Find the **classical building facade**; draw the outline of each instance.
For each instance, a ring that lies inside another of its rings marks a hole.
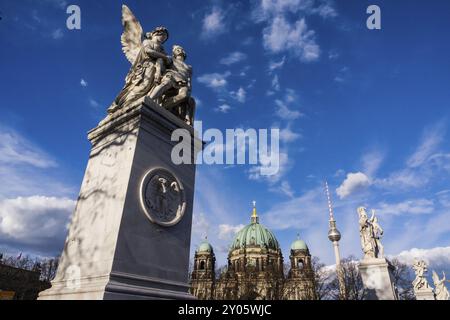
[[[40,278],[41,274],[41,270],[36,267],[32,270],[27,270],[14,267],[5,264],[0,261],[0,300],[6,299],[21,300],[36,300],[40,291],[50,288],[50,283],[46,281],[42,281]]]
[[[311,256],[306,243],[302,240],[298,239],[292,243],[290,253],[290,262],[289,271],[285,274],[284,262],[282,253],[278,242],[274,234],[260,223],[255,205],[251,217],[251,223],[238,232],[231,244],[228,256],[228,265],[221,273],[216,275],[215,268],[215,256],[213,248],[206,239],[201,243],[195,253],[193,270],[191,277],[191,293],[199,299],[206,300],[237,300],[241,299],[252,300],[279,300],[283,299],[294,300],[310,300],[315,298],[314,276],[311,264]]]

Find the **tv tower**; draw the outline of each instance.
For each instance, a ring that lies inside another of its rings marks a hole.
[[[328,184],[329,183],[325,182],[325,187],[328,204],[329,214],[329,226],[330,228],[328,234],[328,238],[333,244],[336,262],[336,271],[339,283],[340,297],[341,300],[346,300],[346,293],[344,277],[343,271],[341,267],[340,254],[339,245],[339,241],[341,238],[341,234],[336,226],[336,222],[334,216],[332,204]]]

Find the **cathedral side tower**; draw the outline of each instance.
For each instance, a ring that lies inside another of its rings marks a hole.
[[[199,247],[195,253],[193,271],[191,277],[191,294],[195,296],[201,300],[209,300],[213,299],[214,295],[215,275],[215,256],[213,248],[207,241],[206,238],[199,246]]]
[[[291,267],[286,282],[284,290],[284,298],[288,300],[312,300],[316,298],[315,296],[314,273],[312,267],[311,256],[307,244],[298,237],[298,239],[292,243],[290,253],[290,259]]]

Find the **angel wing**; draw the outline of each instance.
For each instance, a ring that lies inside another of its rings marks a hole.
[[[125,4],[122,7],[122,22],[124,30],[121,37],[122,50],[132,65],[135,61],[142,47],[142,40],[143,30],[141,25],[129,8]]]
[[[432,278],[435,285],[440,282],[440,279],[438,275],[434,270],[432,273]]]

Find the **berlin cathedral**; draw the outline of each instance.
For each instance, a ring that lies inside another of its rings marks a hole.
[[[191,294],[202,300],[315,300],[315,288],[314,275],[311,263],[311,257],[307,244],[302,240],[298,239],[292,243],[290,250],[290,267],[285,271],[283,256],[278,241],[272,232],[260,223],[255,206],[254,206],[250,224],[241,229],[235,236],[230,248],[228,256],[228,265],[216,276],[214,248],[205,239],[199,246],[195,253],[193,269],[191,276]]]

